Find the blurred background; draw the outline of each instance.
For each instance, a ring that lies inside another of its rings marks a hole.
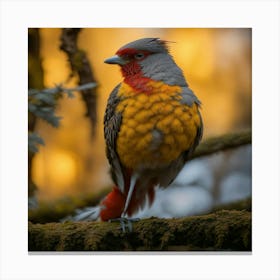
[[[170,42],[170,51],[176,62],[183,71],[190,87],[202,101],[202,115],[204,122],[204,132],[203,139],[227,133],[251,128],[252,100],[252,52],[252,38],[251,29],[243,28],[173,28],[169,29],[149,28],[82,28],[78,38],[78,47],[84,51],[91,65],[97,85],[97,112],[96,133],[92,139],[89,119],[85,117],[86,107],[79,93],[75,93],[73,98],[63,97],[58,100],[56,114],[62,118],[59,127],[55,128],[42,120],[37,120],[34,129],[46,144],[40,145],[32,160],[30,178],[36,186],[35,196],[38,202],[46,204],[65,198],[83,198],[91,195],[94,197],[103,190],[108,190],[113,185],[109,175],[109,167],[105,154],[105,146],[103,132],[103,117],[108,97],[112,90],[122,79],[119,67],[102,63],[105,59],[113,55],[122,45],[142,37],[158,37]],[[251,144],[242,147],[191,161],[185,167],[173,184],[173,188],[167,189],[165,193],[158,191],[158,199],[150,212],[143,211],[140,216],[156,215],[161,212],[164,217],[179,216],[204,212],[221,203],[226,203],[251,196]],[[40,60],[43,85],[31,84],[36,88],[52,88],[61,83],[67,87],[77,87],[77,77],[71,75],[71,70],[67,56],[60,48],[60,37],[63,29],[41,28],[36,30],[38,55]],[[29,74],[36,71],[36,65],[29,54]],[[32,45],[29,37],[29,50]],[[35,30],[30,28],[29,35]],[[167,204],[169,209],[162,210]]]

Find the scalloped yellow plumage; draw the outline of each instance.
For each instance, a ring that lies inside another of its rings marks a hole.
[[[122,163],[131,169],[158,168],[164,167],[177,158],[183,152],[189,149],[194,143],[197,129],[201,125],[198,113],[198,105],[194,102],[192,106],[188,106],[180,102],[182,98],[182,87],[167,85],[161,82],[152,81],[148,85],[153,88],[152,94],[148,95],[145,93],[136,93],[127,83],[122,83],[118,92],[118,96],[121,100],[118,105],[116,110],[122,114],[122,123],[117,140],[117,152]]]

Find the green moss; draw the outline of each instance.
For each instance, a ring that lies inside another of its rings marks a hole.
[[[211,250],[218,251],[230,250],[235,251],[251,251],[251,213],[247,211],[223,210],[207,215],[190,217],[178,219],[159,219],[155,218],[145,219],[134,223],[133,231],[124,233],[121,231],[118,223],[96,222],[75,222],[40,224],[29,224],[29,250],[32,251],[136,251],[168,251],[172,250],[187,251],[207,251]]]

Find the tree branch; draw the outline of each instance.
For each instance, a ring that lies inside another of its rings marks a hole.
[[[250,144],[251,144],[252,141],[251,130],[246,131],[230,133],[214,137],[209,138],[201,142],[199,146],[196,149],[194,153],[190,158],[191,159],[209,155],[216,152],[232,148],[235,148],[243,145]]]
[[[69,222],[61,223],[37,224],[29,223],[29,239],[28,241],[29,251],[160,251],[199,251],[203,250],[212,251],[251,251],[251,213],[246,211],[234,211],[223,210],[212,214],[176,219],[161,219],[153,218],[141,220],[133,224],[133,231],[123,233],[119,228],[119,223],[97,222]]]
[[[67,55],[73,72],[78,74],[79,80],[79,85],[91,83],[97,84],[95,80],[91,66],[89,61],[84,51],[78,48],[77,42],[78,36],[80,32],[81,28],[63,28],[61,38],[61,43],[60,47]],[[81,91],[83,99],[86,105],[87,110],[86,115],[90,120],[91,126],[91,135],[94,137],[97,118],[97,96],[96,87],[86,89],[82,89]]]

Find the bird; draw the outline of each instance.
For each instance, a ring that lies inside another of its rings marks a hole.
[[[112,57],[103,61],[108,64],[115,64],[120,66],[123,79],[113,90],[108,100],[104,118],[104,133],[106,145],[106,154],[111,167],[111,174],[115,185],[113,189],[101,203],[102,208],[99,215],[103,221],[116,218],[129,217],[145,206],[147,201],[150,206],[154,199],[155,187],[159,186],[164,188],[169,186],[178,174],[187,160],[201,140],[203,132],[203,123],[200,111],[201,103],[194,93],[189,87],[182,71],[177,65],[170,53],[168,41],[157,38],[142,38],[122,46]]]
[[[104,133],[106,148],[106,155],[110,165],[110,171],[114,186],[111,191],[100,203],[96,211],[90,211],[83,213],[83,218],[98,217],[102,221],[120,220],[123,228],[132,216],[145,206],[151,206],[155,198],[155,188],[167,188],[178,174],[201,140],[203,132],[203,123],[200,111],[201,103],[189,86],[182,71],[174,61],[169,49],[170,42],[159,38],[141,38],[119,48],[115,54],[103,61],[107,64],[117,64],[120,68],[123,80],[114,88],[108,99],[104,117]]]

